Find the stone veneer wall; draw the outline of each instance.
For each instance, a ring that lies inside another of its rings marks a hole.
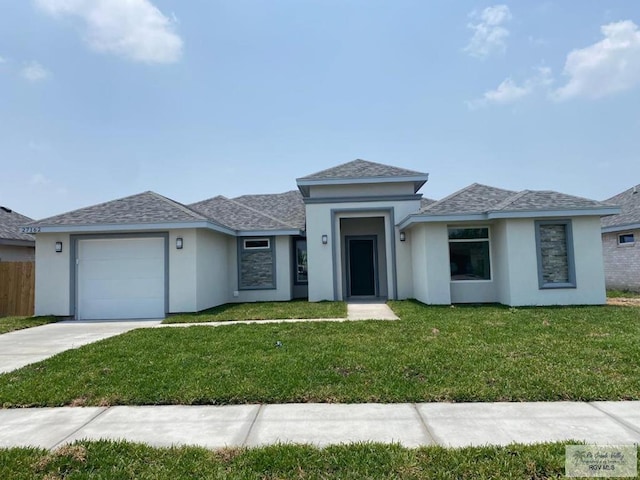
[[[274,263],[273,259],[274,255],[272,250],[242,250],[240,256],[240,288],[275,288],[274,275]]]
[[[637,291],[640,292],[640,230],[634,230],[621,232],[607,233],[602,235],[605,273],[605,281],[607,289],[616,289]],[[634,233],[635,243],[618,245],[618,235],[621,233]]]
[[[543,275],[543,279],[544,283],[565,283],[569,282],[569,276],[567,252],[567,239],[566,226],[561,224],[556,225],[540,225],[540,243],[542,259]]]

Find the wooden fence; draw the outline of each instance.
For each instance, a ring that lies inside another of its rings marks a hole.
[[[0,316],[31,316],[34,312],[35,280],[35,262],[0,262]]]

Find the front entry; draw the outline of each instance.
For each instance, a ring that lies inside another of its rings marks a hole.
[[[376,237],[346,237],[348,260],[348,296],[377,296],[376,288],[377,284],[376,277]]]

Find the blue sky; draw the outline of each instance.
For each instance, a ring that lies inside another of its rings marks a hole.
[[[0,203],[36,219],[151,189],[186,204],[219,194],[231,197],[249,193],[280,192],[295,189],[295,178],[358,158],[431,173],[423,194],[438,199],[474,182],[512,189],[549,189],[602,200],[640,182],[640,1],[586,1],[513,2],[374,0],[24,0],[0,0]]]

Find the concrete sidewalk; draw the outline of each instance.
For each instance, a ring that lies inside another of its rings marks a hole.
[[[32,363],[43,360],[58,353],[113,336],[138,328],[149,327],[159,324],[161,320],[124,320],[120,321],[64,321],[16,331],[0,335],[0,373],[5,373]]]
[[[261,324],[284,323],[304,323],[327,322],[341,322],[365,320],[400,320],[385,302],[375,301],[369,301],[367,302],[351,302],[347,303],[347,318],[325,318],[303,319],[279,319],[257,320],[220,321],[210,322],[183,323],[165,324],[161,324],[157,325],[158,328],[173,327],[178,327],[205,326],[216,327],[243,324]]]
[[[454,404],[434,403],[412,404],[301,404],[206,406],[76,407],[0,410],[0,447],[35,446],[49,449],[81,439],[124,439],[156,446],[195,445],[212,448],[239,446],[257,446],[278,443],[305,443],[321,446],[332,444],[368,441],[387,443],[396,442],[409,447],[435,444],[456,447],[491,444],[528,443],[575,440],[596,444],[636,444],[640,442],[640,401],[630,402],[589,402],[482,403]]]

